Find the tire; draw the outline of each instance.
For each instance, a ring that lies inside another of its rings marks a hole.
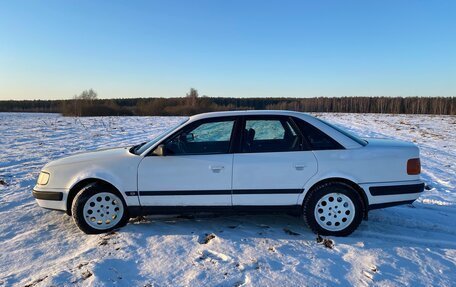
[[[72,216],[77,227],[86,234],[97,234],[104,233],[123,226],[127,223],[129,218],[126,204],[123,198],[118,191],[108,186],[96,183],[92,183],[82,189],[75,197],[72,204]]]
[[[341,236],[347,236],[357,229],[363,219],[364,209],[364,205],[361,197],[357,191],[349,185],[341,182],[330,182],[318,185],[310,190],[303,203],[303,217],[305,222],[313,232],[320,235]]]

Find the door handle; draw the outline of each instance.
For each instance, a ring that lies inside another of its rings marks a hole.
[[[304,168],[307,166],[304,164],[296,164],[295,163],[294,168],[299,171],[304,170]]]
[[[211,164],[210,168],[214,173],[218,173],[222,171],[224,168],[224,166],[212,166]]]

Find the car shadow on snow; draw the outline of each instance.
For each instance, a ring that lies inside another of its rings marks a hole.
[[[212,214],[194,214],[190,215],[149,216],[131,219],[129,224],[121,230],[124,232],[130,232],[164,236],[167,235],[199,235],[199,241],[208,234],[215,234],[219,237],[226,233],[231,239],[254,238],[266,238],[272,235],[276,239],[299,240],[314,240],[316,236],[305,224],[301,218],[293,216],[280,214],[264,215],[234,215]]]

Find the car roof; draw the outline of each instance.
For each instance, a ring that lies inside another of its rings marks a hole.
[[[240,111],[229,111],[213,112],[198,114],[190,117],[191,121],[199,120],[201,119],[219,117],[232,116],[236,116],[259,115],[283,115],[288,116],[307,117],[311,117],[310,115],[300,112],[284,110],[242,110]]]
[[[329,135],[343,146],[346,148],[358,148],[363,146],[352,139],[330,126],[326,124],[314,117],[308,114],[300,112],[285,110],[244,110],[242,111],[230,111],[212,112],[199,114],[192,116],[186,121],[181,125],[177,126],[176,129],[171,132],[171,134],[184,127],[196,121],[211,118],[234,116],[263,115],[272,115],[293,116],[304,120],[325,133]],[[145,156],[165,139],[170,135],[168,134],[162,141],[158,141],[143,153]]]

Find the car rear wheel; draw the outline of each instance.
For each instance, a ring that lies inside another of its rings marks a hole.
[[[354,188],[347,184],[340,182],[332,182],[319,185],[313,188],[306,197],[303,207],[303,217],[308,226],[316,233],[322,235],[345,236],[349,235],[358,227],[362,220],[363,216],[363,203],[359,194]]]
[[[81,190],[74,199],[72,206],[72,216],[77,226],[84,232],[88,234],[97,234],[106,232],[122,226],[126,224],[128,220],[126,205],[120,194],[116,191],[106,186],[98,184],[90,184]]]

